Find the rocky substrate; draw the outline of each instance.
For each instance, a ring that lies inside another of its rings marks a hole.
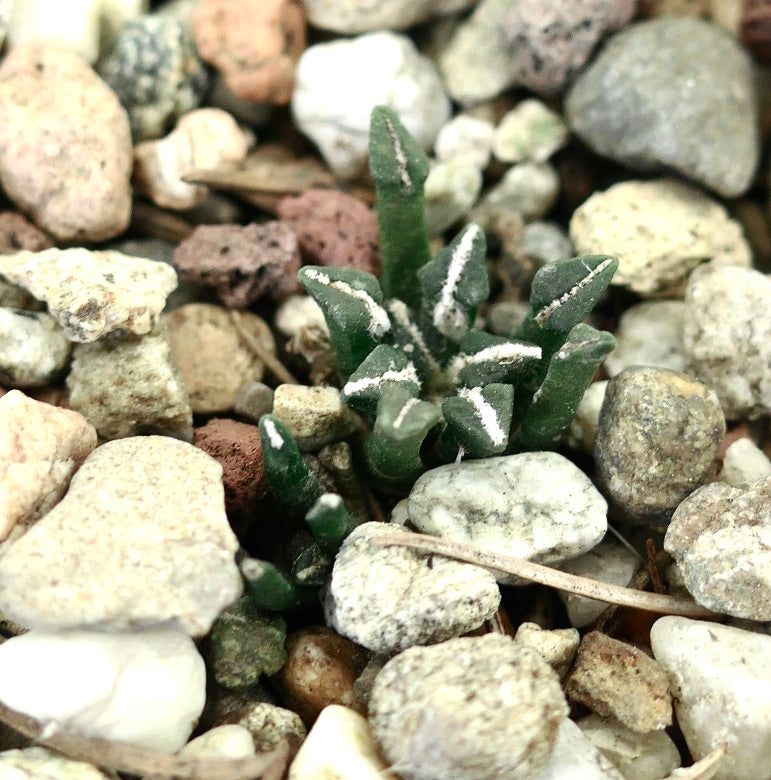
[[[0,721],[0,777],[84,780],[123,777],[460,780],[655,780],[671,777],[771,780],[771,264],[768,152],[771,133],[771,40],[767,5],[736,0],[559,0],[176,0],[148,4],[147,0],[0,0]],[[504,336],[524,317],[535,271],[576,254],[612,254],[620,268],[590,321],[618,339],[556,450],[463,460],[429,469],[399,496],[368,480],[358,454],[366,421],[343,403],[326,321],[295,280],[302,265],[343,266],[380,274],[378,225],[367,167],[369,121],[374,105],[389,105],[432,159],[426,186],[426,223],[435,253],[470,220],[486,231],[492,296],[477,314],[480,327]],[[268,412],[282,419],[319,478],[359,519],[310,606],[284,614],[255,608],[238,567],[244,557],[271,558],[288,524],[268,485],[257,423]],[[418,533],[549,566],[590,580],[696,600],[704,619],[615,606],[481,566],[382,542]]]

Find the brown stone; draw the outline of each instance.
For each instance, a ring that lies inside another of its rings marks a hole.
[[[265,294],[275,299],[284,297],[299,290],[296,276],[301,264],[299,247],[296,235],[289,225],[275,221],[244,226],[228,224],[222,225],[202,225],[196,228],[191,235],[180,243],[174,253],[174,264],[183,279],[214,287],[222,303],[229,308],[245,308]]]
[[[201,58],[220,70],[231,93],[244,100],[256,103],[286,104],[290,100],[294,83],[295,67],[306,45],[305,20],[301,6],[294,0],[202,0],[195,9],[193,16],[193,30],[197,49]]]
[[[283,667],[272,679],[282,703],[299,714],[306,726],[310,728],[323,708],[330,704],[339,704],[363,713],[363,709],[354,692],[354,683],[366,665],[369,653],[326,627],[310,627],[291,634],[286,641],[287,660]]]
[[[4,254],[16,252],[20,250],[39,251],[50,248],[55,245],[49,236],[30,222],[22,215],[16,212],[4,211],[0,213],[0,253]]]
[[[307,263],[329,266],[348,266],[376,274],[380,271],[378,251],[378,229],[376,217],[364,203],[350,195],[336,190],[310,189],[297,197],[286,197],[277,204],[277,215],[290,224],[297,234],[303,256]]]
[[[573,701],[583,703],[601,717],[613,717],[635,732],[642,733],[663,729],[672,723],[672,703],[667,672],[653,659],[635,647],[595,631],[586,635],[581,642],[576,663],[567,681],[566,694]]]

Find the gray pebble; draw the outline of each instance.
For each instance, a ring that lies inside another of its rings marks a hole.
[[[752,181],[759,153],[751,59],[734,38],[711,23],[693,18],[663,17],[629,26],[613,37],[593,63],[577,78],[565,101],[566,116],[574,131],[597,152],[640,171],[654,171],[666,166],[729,198],[741,194]]]
[[[575,253],[571,241],[561,226],[553,222],[535,221],[525,225],[522,240],[521,251],[531,259],[537,267],[573,257]]]
[[[478,567],[397,547],[375,547],[371,541],[385,534],[405,534],[404,530],[392,524],[370,522],[359,526],[347,537],[336,558],[325,596],[325,611],[328,625],[355,642],[377,653],[393,654],[413,645],[435,643],[457,636],[479,626],[496,612],[500,599],[500,592],[492,574]]]
[[[556,674],[534,650],[517,644],[507,636],[491,634],[480,637],[454,639],[429,648],[410,648],[389,661],[377,676],[370,701],[369,714],[373,732],[394,770],[410,780],[444,780],[448,778],[530,780],[547,763],[557,737],[557,731],[568,710]]]
[[[198,106],[206,89],[208,80],[206,70],[198,57],[192,38],[181,23],[168,17],[146,15],[123,26],[109,49],[99,63],[97,70],[106,83],[112,88],[128,113],[134,142],[159,137],[182,115]]]
[[[689,375],[652,367],[631,367],[609,381],[601,412],[595,442],[595,458],[598,482],[618,515],[631,521],[657,524],[667,521],[676,507],[684,498],[716,476],[718,450],[726,429],[722,410],[714,392]]]
[[[270,413],[273,406],[274,390],[267,385],[258,381],[244,383],[239,390],[233,403],[233,411],[240,417],[249,422],[258,423],[262,415]]]
[[[72,345],[63,330],[49,313],[0,308],[0,383],[7,387],[23,388],[44,386],[54,380],[64,371],[70,356]]]
[[[749,485],[734,487],[721,483],[714,483],[701,488],[683,501],[674,513],[666,534],[664,548],[673,556],[687,588],[697,602],[717,612],[758,621],[771,621],[771,584],[768,574],[771,569],[771,475]]]
[[[559,190],[559,178],[553,166],[547,163],[524,162],[512,166],[504,175],[498,184],[487,193],[470,215],[472,221],[485,224],[488,219],[486,215],[497,209],[519,212],[525,222],[541,219],[548,213],[556,200]]]

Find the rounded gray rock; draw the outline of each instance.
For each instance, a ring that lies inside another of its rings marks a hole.
[[[578,76],[565,101],[566,116],[574,132],[598,153],[637,170],[648,171],[671,168],[728,198],[740,195],[750,184],[758,161],[759,147],[751,59],[732,36],[711,23],[693,18],[663,17],[631,25],[613,37],[592,64]]]
[[[491,634],[480,637],[459,638],[428,648],[411,648],[390,660],[377,675],[369,706],[370,722],[375,736],[395,771],[414,780],[443,780],[450,778],[481,780],[504,777],[508,780],[531,780],[547,762],[557,739],[557,730],[567,714],[567,706],[556,674],[535,650],[516,643],[507,636]]]
[[[207,72],[198,56],[191,36],[180,22],[169,17],[147,15],[124,25],[98,65],[98,73],[117,95],[128,114],[133,138],[137,141],[160,137],[176,119],[199,105],[208,84]]]
[[[633,367],[625,370],[609,381],[595,439],[595,459],[598,481],[616,514],[631,521],[657,524],[667,521],[680,502],[691,493],[712,479],[717,471],[719,446],[725,433],[725,421],[716,394],[690,375],[653,367]]]

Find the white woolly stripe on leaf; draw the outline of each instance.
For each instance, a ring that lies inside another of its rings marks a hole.
[[[429,364],[433,373],[439,373],[440,367],[430,351],[419,328],[409,317],[407,306],[401,300],[395,299],[389,303],[389,310],[398,324],[405,329],[420,352],[425,361]]]
[[[411,409],[420,402],[418,398],[412,398],[407,401],[400,410],[393,422],[393,428],[398,429],[403,423]]]
[[[456,248],[451,255],[446,277],[441,289],[439,297],[433,311],[433,323],[439,332],[449,338],[456,338],[462,335],[467,325],[467,315],[465,310],[457,301],[454,296],[463,272],[471,257],[474,241],[481,231],[479,226],[472,224],[467,229]]]
[[[543,326],[555,311],[565,304],[587,285],[613,262],[613,258],[609,257],[592,270],[585,266],[589,273],[568,291],[545,306],[535,315],[534,320],[539,326]]]
[[[402,146],[397,132],[389,117],[384,116],[385,125],[394,150],[394,154],[400,178],[404,189],[409,189],[412,185],[412,181],[409,173],[407,156]]]
[[[494,445],[499,445],[505,443],[507,435],[501,426],[495,408],[484,399],[480,388],[473,388],[469,389],[463,388],[458,391],[457,395],[471,404],[481,423],[484,431]]]
[[[542,351],[540,347],[533,345],[528,345],[509,342],[503,344],[495,345],[485,348],[475,353],[461,354],[454,357],[448,367],[448,374],[451,381],[456,382],[460,373],[465,367],[490,362],[495,362],[501,365],[511,365],[529,358],[541,359]]]
[[[280,434],[273,421],[267,418],[264,422],[264,428],[267,434],[270,445],[272,448],[277,450],[281,449],[284,443],[284,439]]]
[[[373,377],[362,377],[359,379],[347,382],[342,391],[343,395],[350,397],[373,387],[378,387],[386,384],[389,382],[407,382],[414,383],[419,391],[421,384],[417,372],[411,361],[405,368],[399,370],[389,369],[378,375]]]
[[[332,281],[329,276],[314,269],[306,268],[304,273],[310,279],[330,288],[335,289],[363,303],[367,310],[370,320],[366,330],[374,338],[381,338],[391,327],[387,312],[367,293],[363,290],[357,289],[342,281]]]

